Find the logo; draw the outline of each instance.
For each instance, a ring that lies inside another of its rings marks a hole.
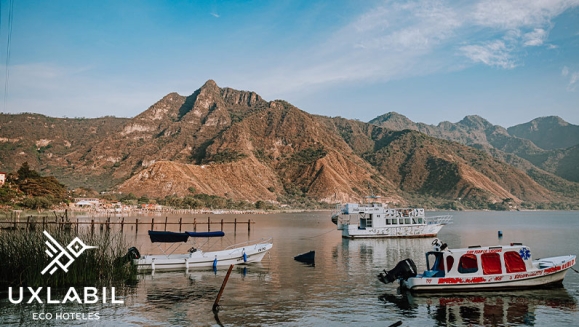
[[[43,276],[49,269],[51,276],[59,267],[66,272],[68,272],[67,268],[74,262],[75,258],[78,258],[85,250],[90,249],[99,248],[95,246],[88,246],[85,244],[77,237],[65,248],[58,243],[47,231],[43,231],[44,234],[49,240],[45,242],[48,247],[45,252],[47,253],[49,257],[54,258],[45,268],[41,273]],[[64,257],[69,260],[64,264],[59,260]]]
[[[519,251],[519,253],[523,260],[527,260],[531,257],[531,253],[529,249],[525,247]]]

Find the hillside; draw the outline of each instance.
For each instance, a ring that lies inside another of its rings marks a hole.
[[[531,163],[534,167],[573,182],[579,182],[579,171],[574,161],[579,155],[579,132],[579,126],[570,124],[557,117],[547,117],[535,119],[531,122],[506,129],[500,126],[494,125],[483,118],[478,116],[467,116],[462,120],[456,123],[442,122],[436,126],[413,122],[404,116],[397,113],[388,113],[372,119],[369,123],[395,130],[411,129],[419,131],[433,137],[457,142],[483,150],[500,160],[504,160],[509,153]],[[531,170],[531,165],[520,160],[511,160],[506,162],[526,171]],[[555,143],[562,148],[554,148]],[[545,180],[542,176],[539,180]]]
[[[395,183],[400,189],[410,193],[426,194],[448,199],[467,198],[493,202],[512,197],[516,202],[527,201],[555,201],[559,196],[540,185],[520,170],[495,159],[486,153],[458,143],[437,139],[415,131],[408,130],[394,131],[376,126],[342,119],[338,120],[327,120],[328,125],[333,123],[335,127],[350,144],[355,152],[377,168],[383,176]]]

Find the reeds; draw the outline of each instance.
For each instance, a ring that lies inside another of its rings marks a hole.
[[[55,228],[51,228],[46,230],[64,249],[77,237],[88,246],[96,246],[97,248],[85,250],[78,258],[73,256],[74,262],[67,267],[68,273],[60,268],[51,275],[49,271],[44,274],[40,274],[53,259],[48,256],[46,252],[48,238],[44,235],[42,230],[29,231],[25,230],[0,230],[0,285],[3,290],[5,286],[13,287],[20,286],[34,287],[49,286],[56,288],[75,286],[109,286],[120,285],[135,278],[135,270],[123,260],[118,259],[124,257],[128,248],[126,241],[121,232],[113,232],[91,233],[87,230],[79,230],[78,234],[74,231]],[[62,258],[61,262],[64,264],[69,260]]]

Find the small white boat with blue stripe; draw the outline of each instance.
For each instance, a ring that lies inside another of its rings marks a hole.
[[[173,253],[182,243],[186,243],[189,238],[223,237],[225,235],[223,231],[207,232],[183,232],[149,231],[149,236],[152,243],[160,243],[166,246],[157,246],[163,254],[141,255],[137,249],[132,246],[127,254],[139,271],[174,270],[186,270],[196,268],[227,266],[234,264],[248,264],[257,262],[261,262],[266,253],[273,247],[273,238],[263,239],[236,244],[219,251],[205,251],[192,247],[185,254],[177,254]]]

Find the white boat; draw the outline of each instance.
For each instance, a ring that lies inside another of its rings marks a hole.
[[[452,216],[448,215],[428,217],[425,216],[425,210],[421,208],[389,208],[381,203],[373,202],[372,203],[360,204],[349,203],[337,208],[336,212],[332,214],[331,220],[337,225],[337,229],[342,231],[342,237],[347,238],[404,237],[432,237],[436,236],[443,226],[452,222]]]
[[[576,255],[568,255],[532,260],[530,248],[520,243],[512,243],[507,246],[493,246],[485,247],[477,246],[448,250],[445,244],[436,239],[433,242],[435,249],[426,253],[427,270],[418,275],[416,267],[412,259],[406,259],[398,263],[394,269],[378,274],[379,280],[385,283],[391,283],[399,278],[401,287],[412,291],[425,292],[500,290],[536,288],[551,286],[560,286],[568,269],[575,265]]]
[[[192,247],[187,253],[181,254],[173,254],[179,243],[185,243],[191,237],[221,237],[225,235],[222,231],[214,232],[186,232],[182,233],[158,231],[148,231],[152,243],[170,243],[169,247],[165,249],[159,247],[164,254],[144,255],[141,256],[137,249],[132,247],[127,255],[132,259],[132,264],[136,266],[138,270],[142,271],[169,270],[182,270],[194,268],[207,267],[229,266],[231,264],[246,264],[260,262],[268,251],[272,249],[273,243],[272,238],[246,242],[230,246],[222,250],[206,252],[202,250]]]

